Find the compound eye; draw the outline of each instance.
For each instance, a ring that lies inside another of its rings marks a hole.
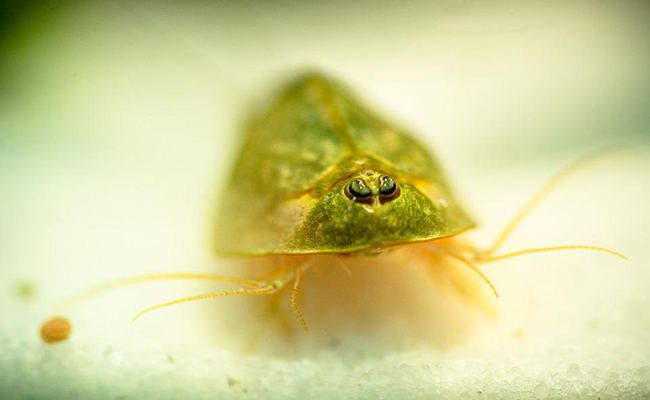
[[[397,189],[397,185],[395,181],[390,177],[386,176],[382,176],[380,179],[380,183],[379,192],[382,196],[391,196],[395,193]]]
[[[361,199],[367,198],[371,195],[371,191],[363,179],[358,179],[350,183],[349,188],[349,192],[353,197]]]

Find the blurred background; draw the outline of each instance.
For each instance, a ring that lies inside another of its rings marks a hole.
[[[284,0],[271,2],[71,1],[5,1],[0,7],[0,362],[0,390],[13,396],[76,395],[85,398],[113,395],[134,396],[136,386],[155,398],[172,397],[174,380],[199,397],[207,391],[238,395],[244,390],[229,371],[238,371],[248,392],[291,398],[294,384],[331,398],[338,383],[349,383],[364,398],[400,385],[426,390],[470,391],[494,381],[485,371],[504,377],[525,376],[516,386],[524,391],[545,385],[541,395],[554,394],[552,373],[583,379],[576,393],[598,378],[613,393],[650,388],[650,351],[646,339],[650,324],[648,241],[650,98],[650,3],[646,1],[416,1],[304,2]],[[529,196],[552,175],[586,154],[607,147],[621,148],[567,180],[515,233],[504,250],[567,244],[604,245],[629,255],[628,263],[603,255],[570,253],[522,257],[483,268],[501,292],[500,318],[475,332],[461,347],[443,352],[374,354],[379,360],[363,369],[345,369],[352,357],[339,356],[296,363],[240,358],[227,351],[227,332],[243,328],[236,318],[219,319],[216,309],[237,309],[238,299],[187,305],[157,313],[130,327],[129,318],[142,307],[207,289],[197,283],[166,283],[121,290],[94,300],[66,314],[74,316],[74,340],[54,349],[43,348],[37,338],[38,325],[55,311],[53,303],[97,283],[141,273],[177,271],[221,271],[237,276],[237,265],[217,260],[210,252],[211,217],[239,143],[238,130],[283,81],[306,69],[319,69],[346,82],[375,109],[409,128],[434,151],[482,228],[473,239],[486,245]],[[123,371],[145,371],[148,379],[175,376],[159,386],[123,376]],[[443,363],[436,378],[412,373],[407,366]],[[274,385],[268,370],[282,371],[273,377],[292,376],[292,385]],[[376,379],[361,374],[373,368],[392,378]]]

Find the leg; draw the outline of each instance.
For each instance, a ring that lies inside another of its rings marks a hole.
[[[458,261],[475,272],[490,288],[496,298],[499,297],[495,287],[490,281],[478,268],[474,263],[462,255],[453,245],[451,241],[447,240],[445,241],[441,241],[438,245],[433,244],[428,247],[429,252],[431,251],[435,251],[447,257]]]
[[[300,269],[296,270],[294,282],[290,299],[292,309],[296,317],[300,322],[305,332],[308,332],[308,326],[301,313],[297,305],[297,301],[300,285],[302,281],[303,273]]]
[[[430,262],[444,266],[445,264],[445,258],[451,258],[463,264],[477,274],[490,288],[496,299],[499,297],[497,290],[487,277],[475,264],[495,261],[530,253],[545,252],[559,250],[575,249],[594,250],[611,254],[626,259],[624,255],[604,248],[592,246],[562,246],[543,248],[524,250],[505,254],[497,256],[493,256],[486,252],[478,250],[470,244],[459,240],[456,238],[449,238],[423,244],[424,252]],[[454,271],[447,270],[446,276],[451,278],[451,281],[457,290],[466,297],[472,297],[476,295],[467,289],[467,284],[456,277]]]
[[[288,333],[292,331],[292,327],[285,315],[281,306],[281,302],[285,291],[289,287],[285,286],[281,289],[271,294],[268,303],[267,312],[277,318],[279,323],[283,330]],[[295,277],[293,281],[293,285],[291,289],[290,300],[290,305],[294,315],[299,321],[305,332],[308,332],[308,326],[302,315],[302,314],[297,305],[300,286],[301,285],[304,273],[304,269],[297,269],[295,273]]]
[[[486,275],[481,272],[478,267],[461,253],[456,246],[456,241],[449,239],[444,239],[439,241],[435,241],[416,246],[416,254],[424,259],[432,279],[436,285],[448,290],[450,294],[458,296],[469,305],[481,311],[484,315],[492,317],[497,315],[494,302],[490,298],[498,298],[498,294],[495,288]],[[484,289],[484,282],[489,288],[489,292]]]

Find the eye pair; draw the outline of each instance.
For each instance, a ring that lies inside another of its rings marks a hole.
[[[365,199],[371,196],[372,192],[366,183],[363,179],[358,179],[351,182],[348,188],[349,193],[353,198],[360,199]],[[397,184],[391,177],[385,176],[380,177],[379,194],[384,197],[389,197],[395,195],[398,189]]]

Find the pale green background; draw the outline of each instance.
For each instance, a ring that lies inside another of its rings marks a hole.
[[[89,2],[54,1],[8,4],[0,8],[0,350],[0,390],[3,398],[352,398],[468,398],[576,397],[597,392],[602,398],[650,394],[650,317],[648,235],[650,102],[650,3],[644,1],[378,2]],[[127,320],[140,308],[170,297],[197,292],[197,284],[170,284],[119,291],[70,312],[76,326],[72,342],[49,348],[40,343],[36,331],[55,301],[98,282],[138,273],[172,271],[212,271],[216,263],[209,251],[210,218],[221,183],[236,152],[237,130],[245,117],[284,78],[307,68],[318,68],[347,81],[378,108],[413,129],[439,155],[456,186],[485,228],[476,238],[485,244],[536,188],[558,170],[594,150],[617,144],[624,150],[588,168],[562,186],[523,226],[506,246],[511,249],[571,243],[604,245],[628,254],[630,262],[579,252],[514,259],[484,268],[500,290],[501,319],[478,330],[468,343],[443,353],[427,346],[396,352],[370,349],[361,360],[350,349],[307,355],[303,360],[237,356],[220,340],[215,303],[188,305],[151,316],[132,327]],[[16,286],[28,281],[37,287],[36,297],[28,302],[16,297]],[[241,379],[243,387],[228,386],[228,378]]]

